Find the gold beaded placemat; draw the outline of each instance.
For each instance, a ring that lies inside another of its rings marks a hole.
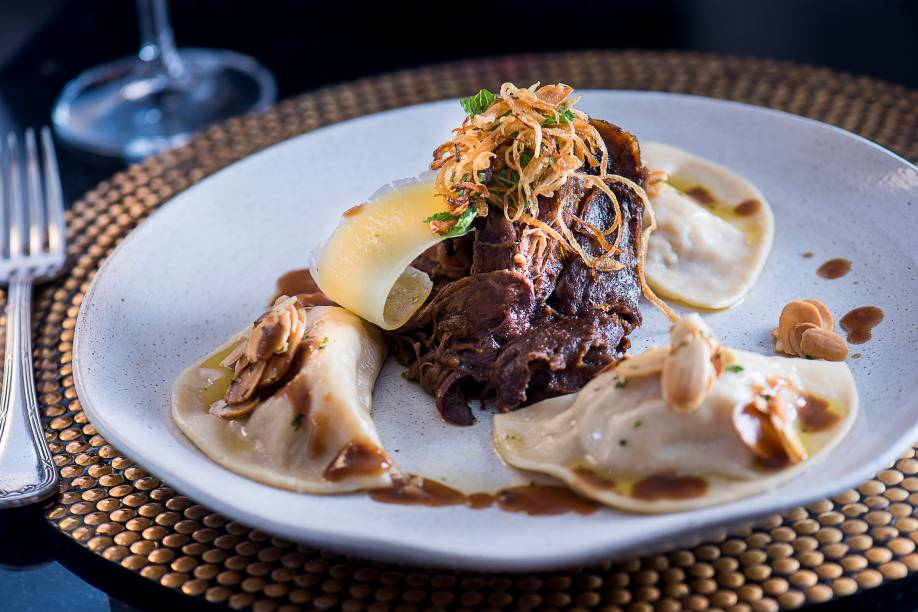
[[[71,364],[74,323],[83,296],[101,262],[135,226],[169,198],[227,164],[277,142],[338,121],[391,108],[464,95],[509,80],[521,84],[562,81],[579,88],[647,89],[698,94],[767,106],[826,121],[865,136],[913,161],[918,159],[918,92],[874,80],[778,62],[687,54],[601,51],[499,58],[409,70],[321,89],[286,101],[264,114],[236,119],[208,130],[183,149],[156,156],[101,183],[68,211],[70,267],[60,281],[42,291],[37,301],[35,343],[36,378],[46,435],[61,476],[61,493],[47,506],[46,517],[58,529],[93,552],[170,589],[235,608],[278,609],[408,610],[437,608],[546,609],[603,608],[645,610],[773,610],[842,597],[918,571],[918,459],[913,448],[875,478],[836,497],[774,516],[753,527],[697,547],[581,569],[518,575],[442,571],[369,562],[294,544],[225,518],[179,494],[107,443],[87,420],[74,389]]]

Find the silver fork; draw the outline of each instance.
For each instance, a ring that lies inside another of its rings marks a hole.
[[[20,153],[20,143],[15,134],[9,134],[0,161],[0,284],[8,285],[5,356],[0,405],[0,508],[24,505],[47,497],[56,491],[57,475],[40,421],[33,372],[31,336],[31,298],[33,284],[53,278],[62,268],[66,257],[63,200],[56,158],[50,131],[46,126],[41,131],[41,158],[37,146],[35,130],[29,128],[25,133],[24,152]]]

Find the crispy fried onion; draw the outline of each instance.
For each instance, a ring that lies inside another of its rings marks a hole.
[[[435,186],[437,193],[445,199],[450,215],[457,220],[472,207],[477,216],[487,216],[489,205],[500,207],[508,220],[521,222],[541,230],[559,243],[562,248],[578,255],[588,266],[601,271],[615,271],[625,267],[614,257],[621,253],[623,215],[621,205],[611,186],[618,184],[632,192],[643,204],[645,223],[640,240],[637,270],[644,295],[671,320],[677,318],[672,310],[655,295],[644,278],[644,263],[649,235],[656,227],[651,204],[643,188],[629,179],[608,172],[608,153],[604,141],[586,114],[574,108],[580,97],[572,97],[573,87],[563,84],[519,88],[510,83],[504,83],[494,101],[482,112],[466,117],[461,126],[453,130],[453,138],[436,148],[430,168],[438,171]],[[539,220],[538,197],[552,197],[572,176],[605,193],[614,205],[614,220],[608,229],[601,230],[561,207],[555,217],[547,222]],[[575,231],[593,240],[601,249],[599,256],[588,253],[574,235]],[[439,234],[447,234],[457,221],[433,220],[430,229]]]

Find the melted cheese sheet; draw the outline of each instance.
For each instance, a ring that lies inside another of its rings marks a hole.
[[[718,376],[702,404],[692,412],[676,412],[664,402],[658,374],[623,380],[618,369],[628,367],[630,360],[623,361],[617,368],[600,374],[578,393],[547,400],[514,412],[494,416],[493,446],[503,460],[514,467],[555,476],[580,493],[621,510],[649,513],[680,511],[722,503],[768,490],[806,469],[836,445],[853,424],[857,409],[857,393],[850,371],[844,363],[770,357],[732,349],[733,368]],[[827,401],[831,426],[819,431],[801,431],[800,438],[809,458],[784,469],[766,469],[743,442],[734,424],[734,412],[751,402],[757,388],[776,376],[785,379],[807,393]]]
[[[641,149],[647,168],[665,171],[670,177],[659,193],[650,196],[658,227],[649,240],[645,271],[648,282],[658,295],[704,309],[724,309],[736,305],[753,287],[764,265],[772,245],[774,220],[770,207],[761,192],[747,180],[725,168],[680,149],[657,143],[644,143]]]
[[[312,273],[320,289],[335,302],[383,329],[394,329],[402,326],[424,302],[432,289],[432,283],[427,274],[409,266],[416,257],[445,238],[433,233],[425,219],[445,210],[445,202],[435,194],[432,176],[429,172],[420,178],[398,181],[378,191],[368,201],[345,212],[339,225],[321,249]]]

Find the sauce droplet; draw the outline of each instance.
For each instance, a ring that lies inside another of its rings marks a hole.
[[[802,257],[808,259],[813,257],[814,256],[813,252],[807,251],[802,254]]]
[[[803,396],[804,404],[797,408],[797,413],[800,423],[801,429],[806,432],[819,432],[831,429],[840,420],[840,416],[829,410],[829,401],[807,394]]]
[[[762,205],[761,201],[754,199],[750,199],[742,202],[735,207],[734,210],[738,215],[745,216],[750,216],[755,214],[760,211]]]
[[[663,499],[688,499],[702,496],[707,492],[708,484],[703,478],[692,476],[678,476],[671,474],[656,474],[643,479],[635,483],[632,492],[633,497],[649,501],[655,501]]]
[[[384,450],[376,446],[363,442],[350,442],[344,447],[330,464],[324,469],[323,477],[330,481],[335,482],[354,475],[367,475],[378,474],[388,469],[391,465],[390,460]]]
[[[345,217],[350,217],[358,215],[362,210],[364,208],[364,204],[358,204],[353,206],[345,211],[342,216]]]
[[[716,203],[716,199],[710,191],[705,186],[697,185],[688,189],[683,193],[699,203],[706,206],[710,206]]]
[[[570,512],[574,512],[581,515],[587,515],[596,511],[599,507],[596,502],[580,497],[566,487],[558,486],[529,485],[508,488],[501,491],[496,496],[498,505],[503,511],[523,513],[534,516],[555,515]]]
[[[846,275],[851,270],[851,261],[842,258],[830,259],[824,263],[817,269],[817,273],[820,277],[831,280],[839,278]]]
[[[458,505],[463,504],[466,498],[463,493],[437,481],[413,476],[398,479],[391,487],[369,491],[369,496],[375,501],[383,503],[406,505],[419,505],[435,507]]]
[[[872,333],[872,329],[880,323],[884,317],[884,313],[880,308],[872,306],[864,306],[855,309],[849,312],[842,317],[840,324],[843,330],[847,332],[847,339],[850,344],[862,344],[871,339]]]

